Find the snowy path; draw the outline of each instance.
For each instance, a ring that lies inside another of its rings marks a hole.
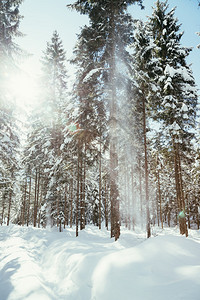
[[[169,229],[159,233],[159,236],[146,240],[142,234],[130,232],[124,230],[119,241],[115,242],[109,238],[109,233],[104,229],[100,231],[91,225],[81,232],[79,237],[75,238],[74,230],[68,228],[64,233],[53,232],[46,230],[14,226],[6,227],[2,226],[0,230],[0,300],[103,300],[176,300],[200,300],[200,232],[192,231],[188,239],[178,235],[177,231]]]

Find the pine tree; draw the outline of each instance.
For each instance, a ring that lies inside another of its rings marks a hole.
[[[22,17],[19,12],[19,5],[24,1],[22,0],[6,0],[8,1],[1,0],[0,3],[0,48],[1,66],[0,64],[1,70],[1,76],[3,70],[5,71],[9,69],[7,68],[13,67],[13,61],[14,55],[19,54],[21,51],[17,44],[13,42],[16,36],[20,36],[22,35],[20,31],[19,32],[19,27],[20,21]]]
[[[66,59],[65,53],[62,42],[56,30],[53,35],[50,43],[47,43],[47,48],[42,59],[43,71],[43,83],[45,88],[44,99],[49,110],[49,119],[51,123],[49,128],[50,138],[49,142],[50,156],[48,160],[49,164],[48,168],[49,170],[49,176],[48,195],[54,202],[54,210],[53,217],[57,219],[57,226],[61,227],[61,223],[63,220],[64,210],[65,188],[63,185],[62,170],[63,165],[62,163],[61,146],[63,142],[63,130],[65,125],[66,119],[64,108],[67,102],[67,72],[65,63]]]
[[[177,23],[177,19],[174,17],[175,9],[167,12],[168,8],[167,1],[163,2],[157,1],[152,17],[149,18],[148,25],[150,34],[154,43],[154,56],[158,61],[156,73],[157,73],[154,79],[158,88],[156,93],[152,94],[154,99],[151,103],[152,107],[154,107],[155,119],[162,121],[165,129],[163,132],[170,138],[170,144],[173,150],[174,158],[174,165],[176,189],[177,204],[179,211],[185,211],[185,205],[184,184],[182,176],[182,170],[181,161],[186,152],[190,150],[191,141],[194,135],[192,131],[195,125],[195,110],[197,102],[197,97],[194,80],[191,69],[186,62],[186,58],[189,54],[191,49],[181,46],[180,41],[183,34],[179,32],[180,27]],[[187,230],[185,222],[185,218],[180,218],[180,232],[187,234]]]
[[[77,77],[74,89],[74,95],[78,108],[78,115],[75,121],[80,126],[80,130],[73,138],[77,141],[79,152],[81,169],[79,169],[81,173],[79,177],[80,181],[80,229],[84,228],[84,218],[87,199],[85,199],[85,191],[87,188],[86,184],[87,180],[87,170],[91,169],[91,165],[101,160],[101,152],[104,152],[107,139],[105,139],[106,133],[106,124],[107,124],[102,86],[101,80],[97,77],[102,70],[99,68],[97,60],[93,60],[92,55],[88,49],[91,49],[92,32],[95,34],[90,28],[84,27],[81,33],[78,37],[78,41],[74,51],[75,57],[72,61],[77,67]],[[99,204],[100,200],[100,190],[99,192]],[[93,163],[91,163],[91,158],[93,158]],[[103,151],[99,151],[101,147]],[[101,172],[97,171],[100,175]],[[88,74],[86,74],[88,70]]]
[[[98,80],[103,87],[107,86],[107,93],[104,89],[104,98],[108,98],[109,120],[109,135],[110,169],[110,184],[111,206],[111,237],[115,237],[116,241],[119,238],[120,232],[119,199],[117,166],[118,168],[117,145],[117,127],[118,111],[117,106],[119,91],[117,88],[118,83],[117,80],[117,68],[119,71],[119,67],[117,61],[126,65],[129,61],[129,56],[126,47],[131,42],[132,19],[127,13],[127,8],[129,4],[137,3],[142,4],[142,1],[120,1],[78,1],[68,7],[70,7],[84,14],[88,14],[90,19],[90,26],[83,29],[82,44],[84,45],[83,49],[87,49],[86,55],[88,59],[83,79],[87,76],[92,76],[93,81],[98,79]]]
[[[136,103],[134,104],[138,122],[136,124],[138,132],[139,133],[135,133],[140,136],[139,143],[143,145],[144,161],[145,181],[145,195],[147,226],[147,235],[148,239],[151,235],[150,224],[150,218],[149,203],[150,199],[149,182],[149,174],[148,151],[147,146],[148,142],[147,137],[148,125],[150,112],[149,103],[149,96],[153,90],[157,89],[156,88],[152,79],[153,77],[154,71],[153,71],[156,66],[156,60],[152,60],[152,50],[153,46],[151,42],[148,34],[146,31],[146,26],[140,21],[135,22],[135,29],[134,42],[132,45],[133,51],[133,59],[134,71],[133,75],[135,80],[135,93]],[[142,158],[140,155],[140,161]],[[143,137],[141,140],[141,136]]]
[[[19,165],[18,160],[19,138],[15,110],[15,105],[9,87],[9,82],[8,80],[10,75],[16,68],[14,59],[16,55],[20,53],[20,49],[14,42],[15,37],[22,34],[18,31],[21,17],[19,13],[19,6],[22,1],[1,1],[0,2],[0,142],[0,193],[2,200],[2,217],[1,224],[3,221],[6,205],[7,207],[7,225],[9,225],[10,218],[11,206],[13,199],[15,181]]]
[[[61,231],[61,223],[65,224],[63,219],[66,195],[65,177],[63,179],[63,154],[61,151],[61,146],[63,143],[63,132],[66,122],[65,105],[67,102],[67,72],[65,64],[65,52],[63,48],[62,42],[56,30],[53,35],[50,43],[47,43],[47,47],[42,60],[43,74],[41,80],[41,87],[40,102],[36,108],[32,113],[31,125],[29,131],[26,149],[25,150],[24,158],[26,169],[31,169],[32,186],[34,186],[34,191],[32,188],[32,202],[29,208],[32,214],[33,226],[40,225],[40,221],[45,226],[50,221],[52,225],[57,224]]]

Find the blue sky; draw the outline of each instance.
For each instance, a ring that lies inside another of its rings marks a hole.
[[[80,31],[80,27],[88,23],[88,18],[66,8],[67,4],[75,2],[74,0],[25,0],[23,4],[20,7],[20,11],[24,18],[21,22],[20,31],[26,35],[22,38],[18,38],[16,42],[24,49],[33,55],[24,63],[24,67],[27,72],[34,73],[39,73],[39,61],[42,55],[42,51],[46,50],[46,42],[50,41],[53,31],[57,30],[63,42],[66,52],[67,58],[70,58],[76,42],[76,36]],[[195,33],[200,30],[200,8],[198,8],[197,0],[168,0],[169,6],[169,10],[175,6],[177,7],[175,15],[180,23],[182,24],[181,29],[184,33],[182,40],[182,46],[193,47],[193,50],[188,59],[188,63],[192,63],[192,67],[197,85],[200,89],[200,76],[199,72],[200,68],[200,50],[195,47],[200,43],[200,38]],[[152,12],[152,8],[156,1],[154,0],[144,0],[145,10],[141,10],[137,5],[133,5],[129,10],[134,18],[141,18],[145,20],[146,16],[150,16]]]

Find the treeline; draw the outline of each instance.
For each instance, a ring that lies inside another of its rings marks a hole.
[[[25,145],[20,146],[19,126],[15,112],[15,106],[11,98],[8,84],[9,74],[15,67],[15,54],[20,52],[13,40],[17,34],[21,16],[18,8],[22,1],[0,1],[0,53],[2,58],[0,62],[0,105],[0,190],[1,224],[11,222],[23,225],[42,226],[58,226],[60,231],[67,226],[76,225],[76,235],[90,222],[101,228],[102,222],[111,230],[111,237],[119,238],[122,222],[130,229],[139,224],[146,227],[148,238],[151,234],[151,225],[172,226],[179,224],[181,234],[188,234],[188,228],[199,228],[200,187],[199,166],[200,153],[198,144],[199,134],[197,127],[197,91],[192,71],[186,60],[191,50],[181,45],[182,33],[175,14],[175,9],[169,9],[167,2],[157,1],[151,17],[145,22],[133,20],[127,9],[130,4],[142,5],[142,0],[92,1],[81,0],[76,2],[68,7],[89,16],[89,25],[82,28],[78,36],[71,63],[76,67],[76,77],[72,90],[69,89],[65,49],[56,30],[41,57],[43,74],[40,80],[39,103],[29,117],[27,123],[28,133]]]

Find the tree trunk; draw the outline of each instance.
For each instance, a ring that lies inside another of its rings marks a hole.
[[[156,190],[156,206],[157,214],[157,218],[158,228],[160,225],[160,220],[159,205],[159,199],[158,190]]]
[[[9,226],[10,220],[10,213],[11,209],[12,195],[12,191],[10,191],[9,195],[9,199],[8,212],[7,225],[8,226]]]
[[[31,191],[31,176],[30,174],[29,181],[29,190],[28,194],[29,192],[28,197],[27,212],[27,228],[29,226],[29,222],[30,212],[30,205]]]
[[[21,221],[22,225],[23,226],[24,226],[25,218],[25,214],[26,200],[27,186],[27,175],[25,178],[25,185],[24,190],[25,188],[24,193],[23,203],[22,212],[22,223]]]
[[[37,210],[37,192],[38,176],[38,172],[36,167],[35,182],[35,191],[34,206],[33,221],[33,226],[36,227]]]
[[[157,176],[158,192],[159,202],[160,212],[160,216],[161,226],[163,230],[163,226],[162,211],[162,199],[161,195],[160,182],[160,175],[159,166],[158,157],[157,160]]]
[[[173,137],[174,158],[175,179],[176,187],[176,192],[177,204],[179,211],[179,220],[180,234],[188,236],[188,232],[185,215],[185,204],[183,192],[182,175],[181,170],[181,166],[179,149],[179,145],[176,143],[175,142]]]
[[[197,229],[199,230],[200,228],[200,220],[199,216],[198,203],[198,198],[195,198],[195,208],[196,214],[195,218],[196,218]]]
[[[141,160],[139,157],[139,186],[140,202],[140,210],[141,224],[143,228],[143,203],[142,188],[142,173],[141,164]]]
[[[83,154],[81,151],[80,162],[80,230],[83,230],[84,228],[85,217],[84,212],[84,202],[83,198],[84,192],[84,164],[83,160],[84,160]]]
[[[110,78],[111,88],[110,111],[110,132],[109,130],[110,136],[110,192],[112,212],[111,217],[111,237],[115,237],[115,242],[119,238],[120,234],[120,225],[119,204],[118,181],[118,173],[117,169],[118,165],[117,148],[117,129],[116,122],[117,118],[116,95],[116,64],[115,57],[116,53],[115,34],[115,14],[113,5],[113,1],[111,4],[111,11],[110,24],[111,28],[110,37],[111,44],[110,63]]]
[[[5,205],[5,194],[3,191],[2,198],[2,207],[1,220],[1,227],[3,224],[4,217]]]
[[[83,178],[83,229],[85,228],[86,224],[86,216],[85,212],[86,208],[85,209],[86,202],[85,204],[86,198],[86,148],[87,150],[86,145],[85,143],[84,161],[84,165]]]
[[[190,217],[189,202],[188,196],[187,194],[185,199],[186,203],[186,210],[187,214],[188,228],[189,230],[191,227],[190,221]]]
[[[168,220],[168,226],[170,227],[171,216],[170,209],[168,209],[168,216],[167,214]]]
[[[146,206],[147,224],[147,237],[148,239],[151,235],[150,220],[149,203],[149,183],[148,166],[147,149],[146,132],[146,110],[145,103],[145,99],[143,96],[143,129],[144,141],[144,145],[145,163],[145,188],[146,202]]]
[[[105,177],[105,198],[104,196],[105,202],[104,206],[105,208],[105,226],[107,229],[108,231],[108,202],[107,198],[108,200],[107,189],[107,182]]]
[[[72,228],[73,218],[73,178],[71,179],[70,192],[70,228]]]
[[[76,205],[76,237],[78,236],[78,232],[79,218],[79,202],[80,190],[79,192],[80,186],[80,140],[78,140],[78,154],[77,171],[77,188]]]
[[[135,227],[135,203],[134,188],[134,177],[133,164],[131,167],[131,179],[132,195],[132,219],[133,231]]]
[[[99,229],[101,229],[101,196],[102,192],[101,183],[102,180],[101,175],[101,140],[100,142],[100,146],[99,161]]]
[[[37,219],[38,209],[39,199],[40,185],[40,168],[38,171],[38,176],[37,191],[36,205],[35,216],[35,226],[33,227],[36,227]]]
[[[38,221],[38,228],[40,228],[41,218],[41,209],[42,201],[43,191],[43,187],[41,184],[40,191],[40,197],[38,196],[40,200],[39,201],[38,208],[39,212]]]
[[[64,230],[66,226],[67,224],[68,226],[68,214],[67,199],[67,186],[65,185],[64,200]]]
[[[56,208],[57,214],[56,212],[57,216],[57,227],[61,226],[60,225],[60,191],[56,190],[56,201],[57,199],[56,204]]]
[[[125,220],[125,227],[128,228],[128,193],[127,180],[127,176],[126,163],[124,158],[124,166],[123,170],[124,176],[124,183],[123,181],[124,189],[124,202],[125,210],[124,208]]]
[[[128,228],[130,231],[131,227],[130,212],[130,191],[129,176],[129,170],[128,165],[126,169],[126,173],[127,189],[127,218]]]

